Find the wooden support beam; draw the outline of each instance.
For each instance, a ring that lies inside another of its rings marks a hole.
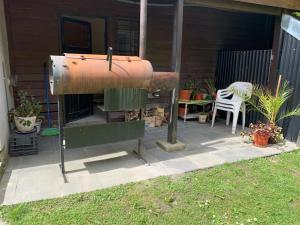
[[[234,0],[236,1],[243,2],[260,5],[270,6],[287,9],[296,10],[300,10],[300,1],[298,0]]]
[[[282,35],[281,22],[282,18],[283,17],[279,16],[275,18],[274,29],[273,41],[272,50],[272,57],[271,62],[269,75],[268,80],[268,85],[271,90],[275,91],[277,81],[278,77],[278,68],[281,45]]]
[[[186,0],[187,7],[188,6],[196,6],[203,7],[214,8],[222,10],[234,11],[243,12],[263,14],[276,15],[280,15],[282,10],[281,8],[272,7],[267,5],[250,4],[250,3],[230,0]]]
[[[147,32],[147,0],[140,0],[140,32],[139,49],[139,56],[143,59],[145,59],[146,55],[146,50]]]
[[[177,0],[175,6],[174,21],[173,34],[172,57],[172,70],[179,73],[180,75],[181,63],[182,42],[183,24],[183,16],[184,0]],[[177,141],[177,132],[178,110],[178,105],[177,101],[178,95],[178,90],[179,86],[177,88],[173,89],[171,95],[170,111],[170,115],[168,125],[168,142],[174,145]]]

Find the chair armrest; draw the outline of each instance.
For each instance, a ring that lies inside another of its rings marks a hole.
[[[219,99],[223,99],[233,94],[232,91],[231,91],[228,89],[221,89],[217,91],[217,97],[215,98]]]

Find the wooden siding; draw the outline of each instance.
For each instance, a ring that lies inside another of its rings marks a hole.
[[[116,26],[119,16],[139,20],[139,6],[121,3],[110,0],[89,0],[85,1],[77,0],[29,0],[25,1],[13,0],[6,0],[6,11],[12,74],[18,76],[18,89],[24,89],[44,102],[43,64],[47,62],[50,54],[60,54],[59,20],[61,15],[88,17],[107,17],[108,46],[116,46]],[[217,52],[220,49],[234,49],[238,50],[271,48],[273,23],[272,17],[263,15],[229,12],[213,9],[197,7],[184,7],[184,21],[182,59],[182,79],[202,79],[214,76]],[[171,67],[171,58],[173,18],[173,7],[148,7],[148,24],[147,51],[146,58],[153,63],[155,70],[169,71]],[[52,110],[56,112],[56,98],[51,95]]]
[[[183,79],[190,77],[191,78],[207,78],[214,77],[217,54],[218,50],[238,50],[261,49],[270,48],[272,43],[272,17],[254,14],[232,13],[211,9],[191,7],[189,8],[185,8],[184,16],[182,69]]]
[[[300,10],[300,1],[298,0],[234,0],[236,1],[248,3],[255,4],[270,6],[287,9],[296,10]]]

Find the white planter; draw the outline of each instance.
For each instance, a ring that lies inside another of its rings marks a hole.
[[[198,119],[199,123],[206,123],[208,115],[206,114],[201,115],[200,113],[199,117],[199,121]]]
[[[41,119],[38,119],[37,121],[36,119],[35,126],[37,130],[38,135],[39,134],[41,129],[42,120]]]
[[[33,129],[35,125],[36,120],[36,116],[28,117],[19,117],[15,116],[14,119],[17,130],[21,132],[28,132],[32,130],[33,130]],[[25,121],[26,122],[29,121],[28,125],[27,122],[25,125]]]

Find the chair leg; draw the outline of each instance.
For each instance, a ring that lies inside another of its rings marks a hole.
[[[212,123],[211,127],[213,127],[215,122],[216,112],[217,114],[217,109],[215,106],[214,109],[212,119]]]
[[[244,131],[245,127],[246,113],[246,107],[244,103],[242,109],[243,110],[242,113],[242,128]]]
[[[239,114],[239,110],[234,112],[233,113],[233,117],[232,130],[232,134],[235,134],[236,130],[237,123]]]
[[[226,126],[228,126],[230,122],[231,112],[229,111],[227,111],[226,124]]]

